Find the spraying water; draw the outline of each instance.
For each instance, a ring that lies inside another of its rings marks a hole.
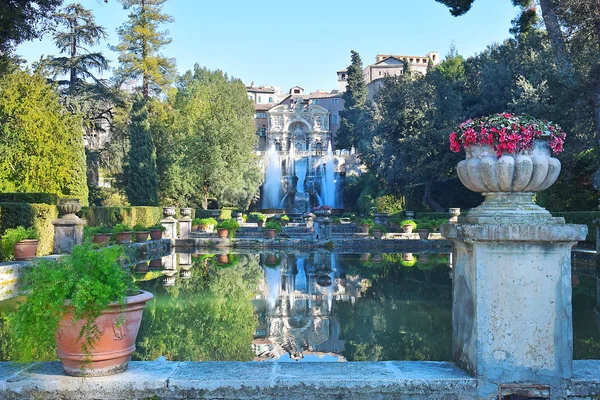
[[[293,141],[290,145],[288,161],[289,168],[288,173],[289,176],[294,176],[295,174],[295,147]]]
[[[279,155],[274,145],[273,144],[267,153],[268,166],[267,165],[265,182],[263,186],[263,208],[276,208],[280,205],[281,178],[282,175]]]
[[[297,193],[301,194],[305,193],[305,180],[308,166],[307,165],[307,158],[301,158],[295,162],[296,175],[298,179],[297,184]]]
[[[268,289],[267,302],[268,305],[271,310],[275,307],[280,293],[281,283],[281,267],[279,266],[275,268],[263,267],[265,272],[265,277]]]
[[[322,175],[321,188],[321,194],[323,205],[332,207],[336,207],[335,194],[336,193],[335,182],[333,153],[332,148],[331,141],[329,141],[328,144],[327,154],[325,160],[325,170]]]

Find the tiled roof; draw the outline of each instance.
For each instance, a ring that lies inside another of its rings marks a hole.
[[[264,86],[259,87],[249,86],[250,87],[246,87],[248,92],[263,93],[275,93],[275,92],[274,88],[266,87],[262,87]]]

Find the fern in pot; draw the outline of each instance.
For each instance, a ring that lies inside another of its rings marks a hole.
[[[39,240],[39,236],[35,228],[25,228],[22,226],[17,226],[19,227],[6,229],[1,238],[2,257],[6,260],[13,258],[17,261],[25,261],[33,259],[36,254]]]
[[[154,298],[151,293],[137,290],[128,271],[121,266],[124,261],[123,250],[118,246],[95,249],[90,243],[74,247],[72,254],[55,260],[40,260],[31,268],[27,269],[22,278],[23,289],[26,294],[26,300],[19,304],[16,311],[11,317],[11,334],[17,361],[26,362],[60,358],[66,374],[78,376],[103,376],[121,372],[126,369],[131,355],[135,350],[135,341],[146,302]]]

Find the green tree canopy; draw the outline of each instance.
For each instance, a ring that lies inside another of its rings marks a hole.
[[[173,18],[161,12],[162,6],[167,0],[120,0],[124,8],[131,10],[128,21],[117,30],[121,41],[114,49],[119,52],[119,61],[121,65],[116,73],[121,81],[142,79],[142,93],[145,98],[149,97],[151,92],[163,91],[171,81],[174,70],[174,61],[160,54],[161,49],[172,41],[167,37],[168,31],[159,32],[159,26],[163,24],[173,22]]]
[[[0,155],[0,192],[38,192],[55,193],[59,195],[79,198],[83,204],[87,204],[88,192],[86,181],[86,168],[81,119],[70,114],[60,105],[58,95],[40,74],[30,74],[24,71],[17,70],[0,78]]]

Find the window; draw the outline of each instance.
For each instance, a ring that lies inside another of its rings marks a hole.
[[[346,79],[346,75],[344,74],[341,75],[342,80],[345,80]]]
[[[261,113],[259,112],[257,112],[255,118],[261,118]]]
[[[378,75],[381,76],[382,74],[381,70],[380,72],[379,70]]]
[[[338,124],[338,115],[334,114],[333,116],[332,114],[332,123],[334,124]]]
[[[273,103],[273,97],[269,97],[268,100],[269,103]]]
[[[262,118],[266,118],[265,119],[267,118],[266,112],[263,112],[262,114]]]
[[[332,101],[332,104],[338,104],[339,102],[339,98],[334,98],[330,101]]]
[[[261,136],[265,136],[266,134],[266,126],[264,125],[262,125],[261,132]]]
[[[299,94],[300,93],[300,89],[294,89],[294,93],[297,94]]]
[[[319,102],[319,100],[318,99],[314,99],[313,102],[314,104],[318,104]]]
[[[253,100],[253,96],[249,94],[248,96],[249,100]]]

